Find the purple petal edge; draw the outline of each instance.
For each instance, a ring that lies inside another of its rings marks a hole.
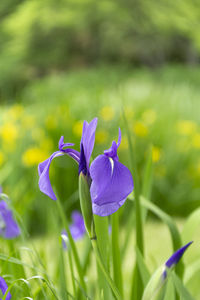
[[[188,243],[184,246],[179,249],[165,262],[165,266],[169,268],[173,267],[172,266],[177,264],[183,255],[186,250],[193,242],[194,241],[192,241]]]

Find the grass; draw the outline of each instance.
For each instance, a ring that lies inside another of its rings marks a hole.
[[[145,256],[148,268],[151,273],[153,272],[169,258],[173,251],[172,249],[170,237],[166,226],[159,222],[149,220],[145,227],[144,235],[146,250]],[[53,283],[57,283],[58,279],[57,275],[58,269],[58,265],[57,265],[59,254],[59,239],[57,235],[48,235],[50,236],[40,237],[32,239],[31,243],[26,246],[31,249],[33,244],[42,259],[46,269],[46,271]],[[129,240],[129,244],[127,250],[122,266],[123,279],[124,283],[124,299],[126,299],[130,293],[131,279],[132,274],[131,273],[135,260],[134,246],[135,240],[135,230],[132,230]],[[184,260],[189,270],[189,266],[199,255],[200,238],[199,238],[198,229],[193,237],[195,242],[184,256]],[[92,255],[87,277],[87,282],[88,286],[94,284],[97,278],[97,272],[94,258]],[[197,299],[200,297],[200,292],[198,288],[198,281],[196,278],[197,275],[187,284],[194,298]],[[87,238],[85,238],[76,242],[79,255],[83,252]],[[68,265],[69,264],[67,252],[65,250],[66,266],[66,276],[69,281],[70,291],[72,288],[69,278],[70,278],[70,271]],[[23,250],[21,250],[23,261],[32,266],[32,262],[27,252]],[[179,228],[182,229],[184,223],[184,219],[177,219],[176,222]],[[39,274],[36,272],[31,272],[29,268],[26,268],[27,277]],[[123,241],[125,234],[125,229],[121,229],[120,240]],[[37,284],[33,284],[33,288],[36,288]],[[23,246],[25,245],[20,243],[19,247]],[[54,296],[47,299],[54,299]]]

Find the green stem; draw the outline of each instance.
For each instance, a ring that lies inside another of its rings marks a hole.
[[[97,241],[97,240],[92,239],[94,240],[91,240],[92,245],[96,258],[98,264],[101,269],[101,270],[110,286],[113,292],[113,293],[117,300],[122,300],[121,296],[115,284],[109,274],[102,260],[101,255],[98,248]]]
[[[112,253],[113,265],[114,281],[120,292],[123,297],[123,283],[122,278],[121,261],[121,257],[119,245],[119,217],[118,212],[116,212],[111,216],[112,224]]]

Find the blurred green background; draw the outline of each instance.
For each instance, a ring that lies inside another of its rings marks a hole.
[[[122,129],[122,144],[119,150],[120,160],[128,166],[128,144],[121,117],[122,107],[124,107],[135,146],[140,175],[142,179],[146,159],[151,148],[154,165],[154,177],[152,193],[152,200],[169,213],[178,216],[184,216],[200,205],[200,189],[199,185],[200,175],[200,71],[199,67],[200,49],[200,7],[197,0],[140,1],[120,0],[101,1],[87,0],[8,0],[0,2],[0,182],[4,192],[10,196],[28,228],[33,233],[45,232],[49,223],[47,210],[51,200],[39,192],[38,185],[37,165],[56,150],[60,136],[64,134],[66,142],[74,142],[78,151],[80,141],[83,119],[90,120],[97,116],[99,120],[93,157],[110,147],[112,140],[117,138],[119,125]],[[78,168],[72,160],[66,157],[59,157],[51,165],[51,180],[65,206],[67,213],[78,206],[77,186],[78,176]]]

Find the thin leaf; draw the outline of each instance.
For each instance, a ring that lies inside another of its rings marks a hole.
[[[179,277],[173,272],[172,271],[171,277],[172,275],[173,282],[177,292],[180,296],[182,300],[194,300],[194,299],[186,288],[183,284]]]
[[[181,236],[182,234],[183,243],[187,243],[190,240],[198,226],[199,226],[200,222],[200,207],[190,214],[190,215],[185,223],[182,232]]]
[[[119,211],[117,211],[111,216],[112,224],[112,251],[113,267],[114,281],[120,292],[123,298],[123,283],[122,276],[121,261],[121,257],[119,243]]]

